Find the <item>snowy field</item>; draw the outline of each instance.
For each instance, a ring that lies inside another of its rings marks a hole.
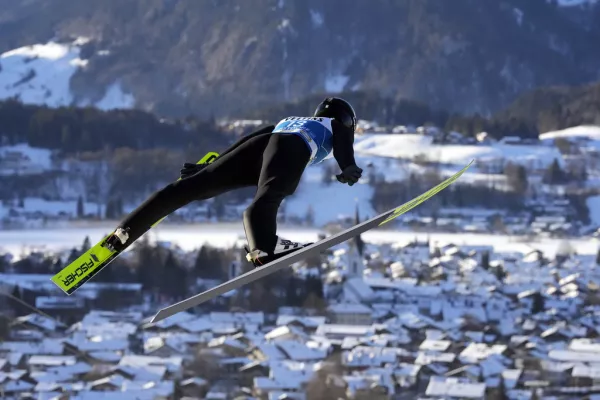
[[[0,146],[0,175],[11,175],[38,174],[50,170],[52,166],[52,152],[48,149],[32,147],[25,143],[9,146]]]
[[[80,58],[80,47],[87,42],[87,39],[81,38],[70,44],[57,43],[51,41],[44,44],[36,44],[11,50],[0,55],[0,99],[17,97],[23,102],[29,104],[47,105],[53,107],[73,105],[74,101],[70,88],[70,79],[78,69],[86,67],[88,61]],[[93,104],[97,107],[105,110],[117,108],[131,108],[134,104],[134,98],[130,95],[123,92],[117,82],[107,88],[104,98]],[[78,105],[90,105],[88,101],[81,101]]]
[[[564,7],[583,6],[587,4],[594,4],[598,2],[598,0],[558,0],[557,3],[560,6]]]
[[[589,216],[591,221],[591,224],[596,226],[600,226],[600,196],[592,196],[587,199],[587,203],[586,204],[590,212]]]
[[[580,148],[596,152],[600,150],[600,126],[578,126],[576,127],[569,128],[562,130],[548,132],[540,135],[540,140],[548,144],[552,144],[557,139],[565,139],[576,144]]]
[[[562,240],[544,239],[527,243],[516,237],[483,234],[417,233],[402,231],[376,229],[368,232],[362,236],[365,241],[376,244],[393,243],[404,244],[416,239],[423,240],[430,239],[431,243],[442,245],[453,243],[459,245],[480,245],[493,246],[497,252],[520,252],[527,253],[533,250],[540,250],[549,256],[554,255]],[[16,256],[28,253],[31,249],[42,250],[65,250],[80,246],[87,235],[94,244],[113,229],[114,225],[101,225],[90,227],[76,227],[56,229],[22,230],[0,230],[0,253],[9,252]],[[195,225],[164,225],[147,233],[150,240],[171,242],[186,250],[196,249],[207,243],[214,247],[226,248],[238,244],[245,239],[242,223],[201,224]],[[278,234],[287,239],[307,242],[317,240],[320,231],[315,228],[283,226]],[[578,254],[596,254],[599,244],[595,239],[570,240],[569,243]]]
[[[524,165],[538,168],[548,166],[556,159],[562,164],[562,156],[556,147],[537,145],[517,145],[496,143],[489,145],[442,145],[432,144],[432,137],[416,134],[367,134],[356,138],[355,149],[358,154],[385,157],[389,157],[408,160],[422,159],[420,161],[436,162],[463,166],[469,163],[472,159],[490,162],[503,159]]]
[[[583,138],[591,140],[600,141],[600,126],[586,125],[581,125],[583,126],[578,126],[561,130],[547,132],[539,135],[540,140],[550,140],[560,138]]]

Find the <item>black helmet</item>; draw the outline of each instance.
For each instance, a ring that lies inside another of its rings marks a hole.
[[[356,114],[352,106],[346,101],[337,97],[328,97],[320,103],[316,110],[315,109],[314,117],[325,117],[334,119],[351,129],[354,132],[356,128],[357,119],[356,118]]]

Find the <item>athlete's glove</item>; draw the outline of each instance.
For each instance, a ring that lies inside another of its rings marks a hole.
[[[180,171],[180,178],[183,179],[194,175],[207,166],[208,164],[204,163],[202,164],[184,163],[183,167]]]
[[[350,187],[354,184],[359,180],[362,175],[362,169],[355,165],[350,165],[343,170],[341,174],[335,176],[340,183],[346,184],[347,183]]]

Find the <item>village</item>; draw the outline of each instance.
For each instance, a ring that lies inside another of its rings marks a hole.
[[[416,241],[405,244],[372,245],[357,239],[331,251],[320,266],[300,263],[294,267],[294,274],[301,279],[317,276],[322,283],[324,303],[309,307],[279,307],[277,312],[210,311],[210,307],[178,314],[155,324],[149,322],[154,310],[143,308],[141,284],[88,283],[76,296],[62,297],[50,281],[50,275],[4,274],[0,277],[6,313],[20,303],[23,316],[9,317],[0,346],[0,391],[5,399],[100,399],[108,395],[115,399],[259,399],[263,400],[358,399],[595,399],[600,391],[598,366],[600,358],[600,297],[598,257],[579,254],[570,247],[560,248],[552,257],[537,249],[525,254],[517,252],[495,252],[493,246],[438,244]],[[130,297],[129,306],[97,310],[94,295],[104,286]],[[222,297],[210,306],[217,307],[228,299]],[[78,322],[63,323],[73,316],[77,314]]]
[[[392,229],[399,232],[487,235],[531,244],[526,251],[497,251],[493,238],[486,245],[415,240],[409,242],[365,243],[360,237],[292,268],[295,282],[317,283],[312,293],[284,286],[274,288],[269,311],[250,311],[231,301],[253,295],[247,291],[227,294],[202,307],[153,324],[149,322],[156,308],[173,302],[175,298],[149,292],[141,282],[90,282],[67,298],[50,281],[51,274],[19,270],[17,255],[5,254],[3,271],[0,275],[1,309],[6,317],[0,347],[0,392],[3,399],[90,400],[103,398],[152,400],[199,399],[211,400],[448,399],[597,399],[600,394],[600,292],[597,254],[579,253],[569,241],[594,241],[599,234],[596,139],[587,128],[576,132],[547,134],[536,141],[506,138],[497,143],[482,134],[474,141],[454,132],[445,134],[433,127],[382,127],[362,120],[357,133],[357,157],[367,170],[387,167],[385,178],[370,172],[363,186],[369,195],[331,216],[317,218],[302,200],[328,185],[326,165],[310,175],[302,190],[305,195],[283,206],[278,219],[294,226],[315,226],[328,233],[359,222],[359,210],[370,210],[378,186],[429,174],[446,175],[471,157],[476,157],[477,169],[465,178],[467,187],[489,190],[488,196],[518,192],[523,202],[517,207],[499,203],[491,207],[475,207],[462,200],[445,200],[399,219]],[[95,221],[115,217],[115,210],[127,211],[123,204],[101,204],[77,194],[77,184],[70,184],[67,197],[59,199],[23,198],[4,204],[2,218],[5,228],[46,226],[47,222]],[[43,150],[22,146],[3,152],[0,167],[4,174],[36,174],[83,165],[59,160]],[[247,202],[220,204],[211,201],[177,210],[166,224],[238,222]],[[235,137],[262,121],[235,121],[228,126]],[[185,282],[193,291],[204,290],[219,283],[218,279]],[[177,249],[176,244],[162,243],[187,261],[196,253]],[[241,273],[239,258],[228,267],[228,279]],[[534,244],[546,240],[557,242],[550,253]],[[26,256],[34,262],[49,255],[34,251]],[[284,306],[290,297],[300,296],[299,306]],[[523,184],[519,179],[519,168],[529,173]],[[573,198],[587,199],[582,208]],[[581,173],[582,154],[587,166]]]

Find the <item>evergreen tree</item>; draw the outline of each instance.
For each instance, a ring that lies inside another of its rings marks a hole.
[[[173,298],[177,299],[185,297],[188,291],[187,282],[187,272],[183,266],[178,261],[175,257],[172,251],[169,251],[167,255],[162,269],[163,277],[161,281],[161,292]]]
[[[301,304],[302,294],[298,292],[301,290],[301,281],[293,276],[291,276],[288,281],[286,292],[286,305],[292,307],[299,307]]]
[[[305,220],[307,224],[312,226],[314,224],[315,218],[315,213],[313,208],[312,205],[309,205],[306,213]]]
[[[78,249],[74,248],[71,251],[67,260],[67,265],[71,263],[77,259],[81,254],[81,253]]]
[[[560,184],[564,182],[565,174],[560,165],[556,157],[551,164],[545,172],[543,182],[549,184]]]
[[[63,268],[63,264],[60,258],[61,257],[55,257],[53,261],[53,263],[50,269],[51,273],[56,273],[62,269]]]
[[[161,261],[160,254],[157,248],[150,245],[146,236],[137,242],[137,245],[134,250],[137,256],[137,278],[140,283],[142,283],[144,290],[155,290],[161,286],[161,281],[163,276],[162,271],[164,265]]]
[[[204,245],[198,252],[194,265],[193,271],[195,276],[206,279],[220,279],[224,278],[224,264],[220,254],[219,250],[206,245]]]
[[[503,281],[506,275],[504,269],[502,265],[498,265],[496,268],[496,275],[497,279],[501,282]]]
[[[317,298],[324,299],[324,293],[323,284],[321,278],[310,275],[305,280],[305,292],[307,295],[314,294]]]
[[[482,254],[481,261],[481,265],[483,269],[488,270],[489,270],[490,266],[489,264],[490,260],[490,255],[488,251],[484,251]]]
[[[518,165],[510,162],[504,167],[504,173],[507,179],[507,182],[515,192],[519,195],[524,195],[528,188],[528,181],[526,169],[522,165]]]
[[[533,314],[537,314],[541,312],[545,311],[545,300],[542,294],[538,292],[537,292],[533,295],[532,312]]]
[[[91,247],[91,242],[89,236],[86,236],[84,239],[81,250],[81,253],[84,253],[88,251]]]
[[[22,302],[23,300],[21,290],[19,286],[15,285],[11,293],[12,296],[10,304],[11,304],[16,316],[21,316],[26,315],[28,311],[26,307],[24,306]]]
[[[115,219],[115,212],[114,203],[112,200],[108,200],[106,204],[105,211],[105,219],[109,220],[114,219]]]
[[[114,205],[114,210],[115,216],[118,220],[124,214],[124,210],[123,201],[121,197],[120,197],[116,199]]]
[[[2,342],[7,341],[10,334],[10,321],[9,317],[0,314],[0,342]]]
[[[0,273],[2,273],[6,272],[9,266],[8,260],[7,260],[5,256],[0,254]]]
[[[76,210],[78,219],[79,218],[83,218],[85,214],[84,205],[82,196],[79,196],[77,202],[77,210]]]
[[[329,163],[325,165],[324,165],[322,169],[322,183],[328,186],[336,179],[335,176],[335,172],[333,164]]]
[[[215,197],[212,204],[215,217],[220,220],[221,219],[225,216],[225,210],[226,212],[225,203],[220,197]]]

